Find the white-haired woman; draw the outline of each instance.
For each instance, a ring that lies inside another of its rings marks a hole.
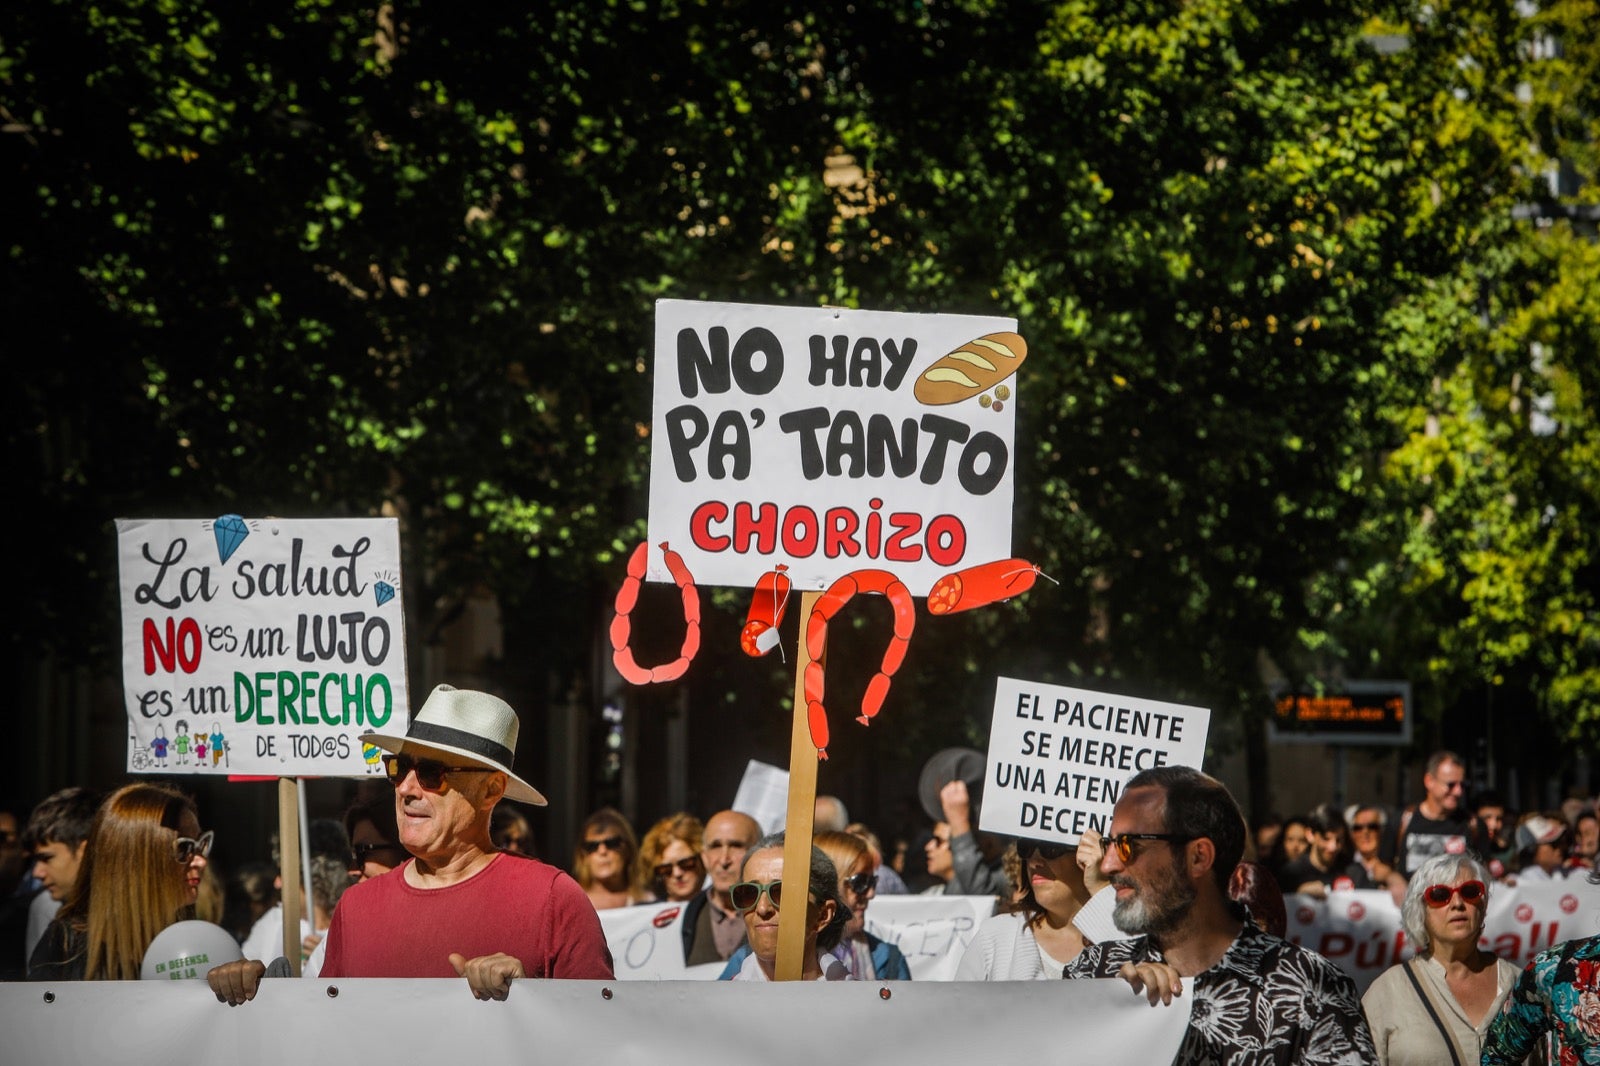
[[[1479,948],[1491,879],[1488,869],[1471,856],[1444,854],[1426,861],[1411,878],[1402,906],[1402,926],[1419,953],[1408,962],[1397,964],[1378,977],[1363,996],[1363,1005],[1382,1066],[1479,1063],[1482,1038],[1520,974],[1517,967]]]

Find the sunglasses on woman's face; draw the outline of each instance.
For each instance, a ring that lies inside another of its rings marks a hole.
[[[862,895],[876,888],[878,880],[877,875],[869,873],[861,873],[850,876],[844,880],[844,884],[856,895]]]
[[[443,791],[446,775],[450,773],[470,772],[485,773],[493,771],[485,767],[463,766],[450,766],[433,759],[418,759],[408,754],[384,754],[382,758],[388,780],[399,786],[414,769],[420,787],[431,792]]]
[[[620,836],[610,836],[601,838],[588,839],[582,840],[582,849],[589,854],[594,854],[603,847],[612,852],[620,852],[624,844],[624,838]]]
[[[385,853],[406,855],[408,854],[402,846],[396,843],[377,842],[353,845],[353,852],[357,865],[364,864],[375,855]]]
[[[698,869],[701,861],[698,856],[691,856],[672,862],[665,862],[657,864],[654,868],[654,874],[657,879],[664,880],[673,874],[675,870],[681,873],[689,873]]]
[[[204,831],[199,838],[178,837],[174,843],[174,857],[179,864],[187,865],[196,857],[207,857],[212,847],[214,839],[214,831]]]
[[[1427,887],[1422,894],[1424,902],[1431,908],[1441,908],[1447,906],[1455,895],[1459,894],[1462,901],[1468,905],[1474,905],[1484,900],[1486,896],[1486,888],[1483,882],[1476,880],[1470,880],[1456,886],[1438,884]]]
[[[743,912],[751,910],[757,906],[762,895],[766,895],[770,900],[774,909],[780,909],[783,885],[781,879],[765,883],[752,881],[737,883],[730,888],[730,899],[736,910]]]
[[[1077,850],[1075,846],[1056,841],[1045,841],[1020,838],[1016,843],[1018,854],[1025,862],[1031,854],[1036,852],[1044,861],[1053,862],[1069,852]]]

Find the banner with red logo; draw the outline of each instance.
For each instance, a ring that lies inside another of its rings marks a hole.
[[[1385,969],[1415,954],[1401,927],[1400,909],[1387,891],[1333,891],[1325,902],[1296,894],[1285,898],[1288,919],[1287,938],[1322,954],[1352,976],[1362,991]],[[1560,882],[1527,882],[1513,886],[1494,884],[1490,889],[1481,948],[1523,967],[1538,953],[1570,939],[1591,936],[1600,931],[1600,887],[1580,877]]]

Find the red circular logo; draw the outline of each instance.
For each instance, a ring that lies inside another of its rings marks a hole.
[[[652,925],[657,929],[665,928],[670,925],[677,917],[680,912],[680,908],[674,907],[662,911],[655,916],[652,920]]]
[[[1354,902],[1349,905],[1348,914],[1351,921],[1359,921],[1366,915],[1365,907],[1359,902]]]
[[[1460,854],[1466,851],[1466,838],[1462,836],[1451,836],[1446,839],[1445,846],[1445,851],[1449,854]]]
[[[1517,921],[1523,923],[1529,922],[1533,916],[1533,908],[1528,903],[1524,903],[1517,906],[1514,912],[1514,916]]]
[[[1564,914],[1571,914],[1575,913],[1579,905],[1578,899],[1572,895],[1568,894],[1562,896],[1559,902],[1559,907]]]
[[[1336,877],[1332,884],[1333,891],[1351,891],[1355,888],[1353,880],[1349,877],[1345,876]]]
[[[1296,918],[1299,923],[1303,925],[1308,925],[1314,920],[1315,914],[1314,910],[1310,907],[1302,906],[1296,910]]]

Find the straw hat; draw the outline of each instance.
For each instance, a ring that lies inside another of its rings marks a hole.
[[[391,753],[399,753],[403,747],[420,748],[468,765],[486,767],[505,773],[508,778],[506,798],[536,805],[547,805],[545,797],[511,770],[519,729],[519,721],[513,709],[503,700],[484,692],[457,689],[441,684],[432,691],[403,736],[363,733],[359,740]]]

